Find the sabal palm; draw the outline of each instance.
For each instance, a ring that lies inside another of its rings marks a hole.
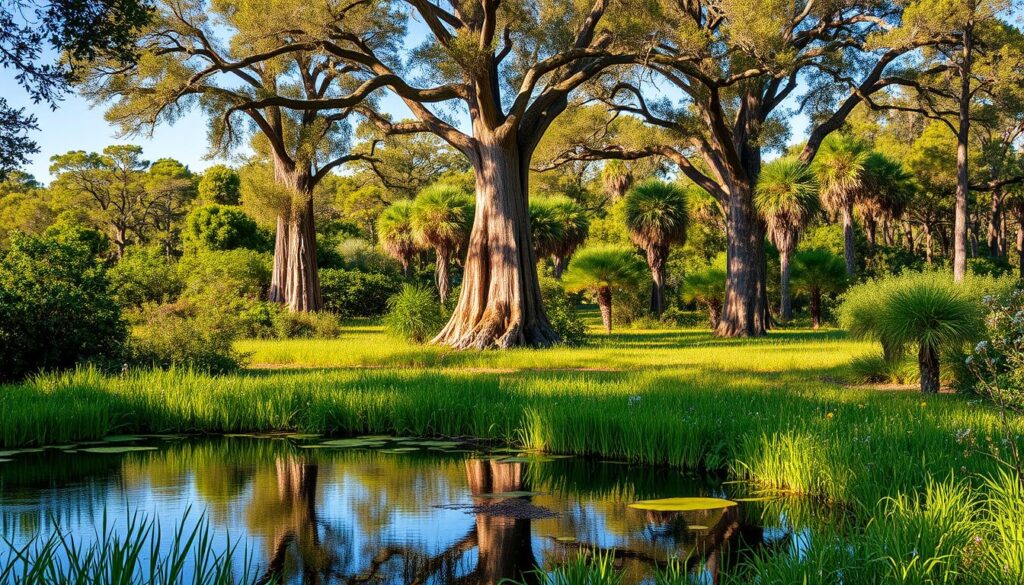
[[[712,263],[705,267],[687,272],[683,284],[683,301],[687,303],[695,303],[703,307],[707,311],[710,328],[713,330],[717,327],[724,301],[727,275],[725,253],[718,256]]]
[[[879,307],[881,314],[877,322],[880,337],[897,348],[913,345],[917,346],[922,393],[933,393],[939,390],[939,351],[973,341],[983,332],[983,314],[978,302],[968,297],[961,286],[957,286],[947,273],[926,273],[898,276],[899,286],[890,287],[884,306]]]
[[[847,275],[852,275],[855,271],[853,209],[857,196],[863,190],[865,165],[868,159],[868,150],[864,144],[857,139],[841,134],[833,134],[826,139],[815,161],[814,168],[819,182],[821,199],[824,206],[830,212],[841,216],[844,233],[845,259]]]
[[[554,276],[560,279],[569,259],[580,246],[585,242],[589,235],[590,223],[590,218],[585,208],[575,201],[565,196],[556,196],[548,199],[552,206],[557,220],[562,225],[562,238],[550,252],[554,265]]]
[[[618,160],[610,160],[605,162],[601,175],[602,182],[612,201],[616,201],[623,196],[633,183],[633,175],[622,161]]]
[[[800,235],[819,208],[818,185],[813,172],[801,161],[791,156],[770,162],[762,169],[755,194],[754,203],[766,224],[769,236],[779,250],[780,258],[780,313],[783,320],[792,320],[792,307],[790,287],[790,258],[798,243]]]
[[[398,200],[385,209],[377,219],[377,231],[381,246],[386,253],[401,263],[404,275],[408,276],[410,262],[419,249],[416,243],[412,224],[413,202],[409,200]]]
[[[904,213],[916,189],[913,177],[900,163],[879,152],[872,152],[867,156],[864,166],[864,177],[862,189],[857,198],[858,207],[863,218],[869,243],[874,246],[876,242],[877,227],[880,221],[889,222],[900,218]]]
[[[472,223],[474,202],[471,196],[460,189],[450,185],[438,184],[424,188],[414,200],[412,210],[412,226],[415,239],[419,246],[434,249],[436,256],[436,283],[442,305],[446,302],[450,291],[449,265],[454,254],[463,247],[469,235]]]
[[[531,198],[529,204],[529,212],[534,251],[538,260],[553,254],[560,245],[565,236],[566,227],[562,224],[555,202],[547,198]]]
[[[615,246],[606,246],[581,250],[574,256],[564,277],[565,289],[572,292],[587,291],[595,296],[600,309],[605,330],[610,334],[612,327],[612,312],[613,290],[639,286],[647,279],[647,269],[642,260],[631,249]]]
[[[624,201],[625,222],[632,241],[644,251],[653,278],[651,301],[652,314],[660,315],[664,309],[664,286],[666,275],[666,265],[671,245],[685,243],[689,221],[689,209],[685,190],[676,185],[652,179],[636,185],[627,192]]]
[[[810,297],[810,309],[813,329],[820,328],[822,312],[822,299],[824,294],[841,292],[845,287],[848,280],[843,260],[827,250],[821,249],[812,249],[799,252],[794,256],[794,266],[793,283],[796,290],[806,292]]]

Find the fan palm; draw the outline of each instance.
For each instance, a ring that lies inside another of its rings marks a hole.
[[[625,222],[632,241],[645,252],[648,265],[652,274],[651,312],[659,317],[664,309],[664,286],[666,274],[666,265],[671,245],[685,243],[689,221],[689,210],[685,191],[677,185],[651,179],[636,185],[627,192],[624,201]]]
[[[790,258],[797,245],[801,233],[818,210],[818,186],[813,173],[804,163],[792,156],[772,161],[762,169],[757,186],[754,202],[767,227],[769,236],[779,250],[780,258],[780,316],[785,321],[792,319],[792,307],[790,287]]]
[[[701,306],[707,311],[710,327],[713,331],[718,325],[724,300],[727,275],[725,254],[720,254],[712,263],[701,269],[689,271],[684,278],[683,289],[683,301],[687,303],[694,303]]]
[[[609,160],[605,162],[601,175],[602,182],[612,201],[616,201],[623,196],[633,183],[633,177],[630,171],[622,161],[618,160]]]
[[[565,289],[572,292],[587,291],[595,296],[601,312],[605,332],[610,333],[612,329],[612,303],[614,290],[640,286],[646,278],[647,270],[642,260],[631,249],[615,246],[608,246],[581,250],[572,260],[564,276]]]
[[[566,227],[561,221],[559,212],[554,201],[547,198],[530,198],[529,209],[531,232],[535,254],[538,260],[553,254],[557,250],[565,236]]]
[[[844,233],[845,259],[847,275],[853,275],[855,271],[855,263],[853,210],[857,195],[861,192],[864,186],[864,171],[868,156],[867,148],[863,143],[851,137],[841,134],[832,134],[825,140],[814,164],[815,172],[818,178],[822,203],[828,211],[841,216]]]
[[[904,213],[915,191],[913,176],[898,162],[881,153],[871,152],[866,159],[864,166],[864,183],[861,193],[857,196],[858,207],[864,222],[869,245],[875,246],[877,238],[877,228],[880,221],[888,224],[900,218]]]
[[[569,259],[573,254],[586,240],[589,234],[590,224],[590,219],[585,208],[575,201],[565,196],[549,197],[558,221],[562,227],[562,238],[550,252],[554,265],[554,275],[556,279],[560,279]]]
[[[824,294],[843,292],[847,282],[846,268],[842,259],[827,250],[821,249],[812,249],[799,252],[794,256],[793,282],[795,290],[804,292],[810,296],[810,311],[812,319],[812,327],[816,329],[820,328],[822,313],[822,300]]]
[[[463,246],[468,238],[472,223],[474,202],[470,195],[456,187],[443,184],[437,184],[423,189],[413,202],[411,222],[416,243],[422,247],[434,249],[436,256],[436,267],[435,278],[442,306],[447,301],[450,290],[449,265],[454,254]]]
[[[408,277],[410,261],[419,250],[414,236],[412,224],[412,200],[398,200],[385,209],[377,219],[377,232],[382,247],[387,254],[401,263],[404,275]]]
[[[878,320],[879,336],[898,348],[917,345],[922,393],[936,393],[939,388],[939,351],[973,341],[983,330],[983,315],[980,304],[970,298],[957,286],[946,273],[925,273],[900,276],[900,286],[891,288]]]

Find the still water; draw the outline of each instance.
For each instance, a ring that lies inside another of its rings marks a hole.
[[[55,526],[86,544],[106,524],[122,530],[134,513],[159,522],[166,535],[178,524],[206,518],[224,546],[237,541],[263,575],[275,575],[282,583],[493,584],[508,578],[529,580],[535,567],[549,569],[583,549],[612,551],[629,584],[650,581],[654,568],[672,558],[684,559],[696,583],[717,583],[720,570],[765,546],[775,554],[801,554],[814,524],[828,521],[828,513],[791,499],[765,498],[749,492],[749,486],[673,470],[586,459],[556,458],[440,441],[377,438],[332,441],[311,436],[235,436],[215,438],[159,437],[113,437],[105,443],[64,446],[37,451],[5,453],[0,468],[0,533],[15,547]],[[741,500],[738,506],[727,509],[653,513],[628,507],[639,499],[703,496]]]

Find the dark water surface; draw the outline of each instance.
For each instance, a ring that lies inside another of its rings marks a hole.
[[[117,531],[136,513],[160,523],[166,537],[190,510],[187,523],[206,516],[224,548],[230,538],[248,550],[261,573],[276,574],[284,583],[422,583],[426,584],[497,583],[504,578],[519,578],[539,565],[547,570],[584,549],[612,551],[629,584],[650,581],[654,568],[672,557],[685,560],[697,583],[717,583],[718,572],[761,546],[798,556],[807,545],[812,526],[829,521],[827,512],[790,499],[753,498],[748,486],[669,469],[480,449],[445,442],[377,439],[316,448],[324,440],[308,436],[237,436],[217,438],[121,438],[101,444],[66,446],[34,452],[0,453],[0,502],[0,534],[16,546],[52,530],[53,523],[86,544],[106,522]],[[648,512],[627,507],[639,499],[702,496],[746,500],[731,509],[689,512]],[[152,446],[155,450],[116,453],[118,447]]]

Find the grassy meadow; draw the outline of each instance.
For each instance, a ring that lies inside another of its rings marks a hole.
[[[392,433],[402,435],[482,437],[537,450],[724,472],[767,489],[826,500],[845,508],[862,539],[875,532],[876,548],[891,574],[903,573],[902,582],[921,582],[962,569],[973,541],[985,538],[984,554],[1006,560],[994,578],[1024,576],[1024,536],[1013,517],[1022,508],[1019,486],[1001,474],[1000,454],[1006,454],[996,411],[969,397],[946,393],[925,397],[912,389],[852,385],[851,360],[877,350],[870,344],[848,340],[840,331],[781,330],[757,340],[717,339],[704,330],[623,330],[606,336],[593,330],[587,347],[538,350],[455,352],[437,347],[412,345],[390,339],[377,326],[348,326],[340,338],[331,340],[243,341],[237,348],[250,355],[249,369],[219,377],[183,371],[131,371],[116,376],[89,370],[42,376],[0,392],[0,447],[9,448],[83,441],[117,433],[214,433],[296,431],[341,435]],[[841,546],[819,545],[808,556],[767,559],[755,569],[786,584],[789,575],[846,562]],[[958,533],[949,523],[967,524]]]

